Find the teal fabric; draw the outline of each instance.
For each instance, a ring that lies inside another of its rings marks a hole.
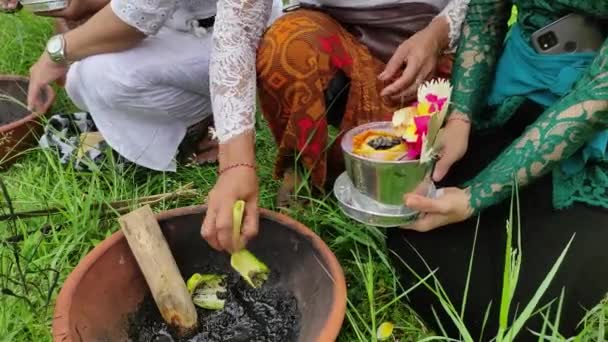
[[[524,37],[523,32],[518,24],[514,24],[506,41],[503,54],[499,61],[493,87],[487,103],[492,106],[499,105],[508,98],[514,96],[524,96],[538,103],[547,107],[568,93],[590,65],[595,57],[596,53],[578,53],[554,55],[546,55],[537,53]],[[597,134],[575,155],[561,163],[561,170],[568,175],[572,175],[583,170],[588,160],[606,160],[608,155],[608,131],[604,131]]]

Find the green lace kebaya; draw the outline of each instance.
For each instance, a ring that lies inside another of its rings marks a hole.
[[[565,175],[557,165],[574,154],[597,133],[608,129],[608,44],[607,40],[589,67],[570,92],[545,110],[534,123],[486,168],[466,184],[469,188],[472,208],[477,212],[501,201],[511,195],[514,175],[522,187],[549,172],[553,172],[553,205],[559,209],[564,208],[576,201],[608,208],[608,161],[588,163],[582,171],[572,175]],[[514,2],[498,0],[471,0],[453,72],[454,92],[452,98],[452,109],[469,115],[476,130],[499,126],[507,121],[523,102],[523,97],[510,97],[489,113],[487,103],[498,61],[508,29],[507,25],[513,4],[518,8],[518,23],[527,39],[535,31],[569,13],[580,13],[603,20],[608,20],[608,0],[519,0]]]

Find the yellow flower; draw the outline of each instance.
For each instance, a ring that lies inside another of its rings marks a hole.
[[[383,341],[387,340],[392,336],[394,328],[394,325],[390,322],[383,322],[379,327],[377,331],[377,338],[379,341]]]
[[[431,113],[430,112],[431,104],[425,101],[421,101],[423,102],[419,102],[417,108],[417,112],[419,116],[423,116],[433,114]]]
[[[411,121],[407,126],[404,131],[402,135],[402,138],[409,142],[414,142],[418,139],[418,135],[416,134],[417,128],[413,120],[411,120]]]

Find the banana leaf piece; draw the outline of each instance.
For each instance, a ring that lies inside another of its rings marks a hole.
[[[268,278],[270,270],[267,266],[246,249],[243,249],[232,254],[231,259],[231,265],[244,279],[248,284],[254,288],[260,288]],[[233,239],[237,242],[240,237],[242,223],[245,205],[244,201],[241,200],[236,202],[233,208]]]
[[[224,308],[225,303],[225,299],[227,295],[226,281],[225,280],[226,276],[222,275],[208,274],[202,274],[196,273],[191,276],[186,285],[194,303],[196,305],[202,308],[210,310],[220,310]]]

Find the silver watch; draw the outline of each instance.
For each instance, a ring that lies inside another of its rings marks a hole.
[[[66,51],[66,43],[63,35],[59,34],[52,37],[49,40],[46,47],[46,51],[50,57],[53,62],[60,64],[67,64]]]

